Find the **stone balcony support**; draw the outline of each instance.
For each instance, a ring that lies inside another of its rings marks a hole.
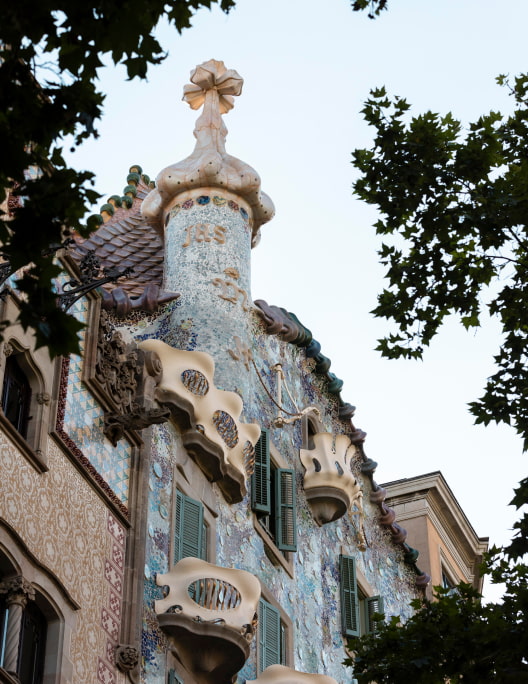
[[[301,461],[306,470],[304,477],[304,488],[316,522],[320,525],[326,524],[343,516],[355,501],[361,497],[361,488],[351,470],[351,460],[356,451],[348,436],[342,434],[322,433],[316,433],[313,437],[314,449],[300,449],[300,456]]]

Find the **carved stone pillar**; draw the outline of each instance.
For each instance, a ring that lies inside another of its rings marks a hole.
[[[31,584],[21,576],[17,576],[6,579],[0,583],[0,594],[5,594],[8,611],[8,620],[6,634],[5,652],[3,665],[4,669],[11,673],[16,673],[20,640],[20,636],[23,611],[27,604],[28,600],[35,600],[35,592]]]

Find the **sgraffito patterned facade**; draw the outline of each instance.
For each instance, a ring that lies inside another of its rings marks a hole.
[[[0,445],[2,456],[2,496],[0,502],[0,516],[5,525],[14,530],[27,548],[31,556],[54,578],[75,609],[73,621],[68,630],[71,641],[67,644],[72,667],[71,678],[59,680],[80,684],[92,684],[96,681],[111,683],[117,682],[114,651],[120,636],[123,592],[126,536],[124,528],[93,489],[55,443],[50,443],[47,473],[38,473],[6,438],[0,433]]]

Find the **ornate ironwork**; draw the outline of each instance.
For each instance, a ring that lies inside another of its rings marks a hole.
[[[0,264],[0,299],[4,300],[9,293],[10,289],[3,286],[9,278],[15,273],[17,269],[12,267],[8,253],[0,252],[0,257],[3,261]],[[68,249],[69,246],[75,243],[74,239],[68,237],[63,242],[50,244],[49,247],[41,252],[42,256],[51,256],[61,249]]]
[[[101,263],[94,250],[90,250],[79,263],[80,278],[74,278],[64,284],[62,293],[57,298],[59,307],[65,312],[77,301],[88,293],[109,282],[115,282],[120,278],[130,276],[134,271],[130,266],[120,270],[116,267],[106,268],[101,268]]]

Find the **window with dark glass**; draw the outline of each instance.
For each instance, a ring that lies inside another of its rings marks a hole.
[[[30,601],[25,608],[23,614],[20,639],[17,673],[21,684],[42,684],[43,678],[47,625],[47,621],[44,615],[35,602]]]
[[[454,584],[448,576],[444,570],[442,570],[442,587],[445,589],[452,589],[454,586]]]
[[[19,363],[15,354],[7,357],[4,375],[4,379],[2,393],[2,409],[4,414],[9,421],[23,437],[27,437],[30,404],[31,400],[31,389],[29,381]]]

